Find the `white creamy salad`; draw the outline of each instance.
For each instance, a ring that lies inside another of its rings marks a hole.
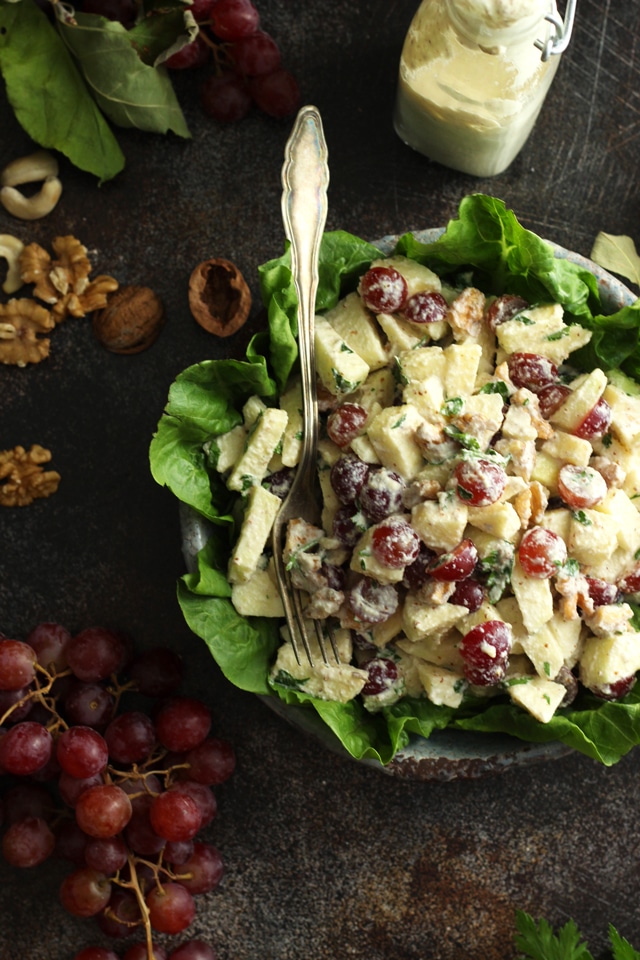
[[[629,603],[640,591],[640,401],[598,368],[584,374],[571,367],[571,353],[590,341],[591,331],[565,321],[557,303],[530,304],[515,295],[488,297],[472,286],[453,290],[422,264],[399,256],[373,262],[356,289],[314,322],[321,426],[317,473],[323,506],[321,528],[300,519],[289,526],[284,558],[308,600],[307,614],[333,633],[340,661],[325,663],[318,649],[313,668],[297,662],[284,625],[270,680],[322,699],[346,702],[358,696],[371,712],[409,695],[457,709],[467,693],[484,697],[502,694],[544,724],[575,698],[579,683],[603,699],[616,700],[630,691],[640,664],[640,639]],[[244,492],[244,517],[228,569],[234,607],[243,616],[284,617],[270,557],[270,531],[298,460],[302,428],[299,383],[293,380],[275,408],[252,396],[243,409],[243,424],[216,438],[217,469],[231,490]]]

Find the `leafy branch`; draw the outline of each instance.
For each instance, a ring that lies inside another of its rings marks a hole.
[[[114,178],[125,166],[125,158],[110,124],[164,134],[170,131],[186,139],[190,134],[163,60],[195,38],[198,28],[185,0],[144,0],[134,27],[128,30],[121,24],[98,15],[79,13],[59,0],[52,0],[55,25],[33,0],[0,0],[0,70],[5,81],[8,100],[25,132],[40,146],[62,152],[74,165],[97,176],[101,182]]]
[[[546,920],[542,919],[537,922],[526,912],[516,911],[516,932],[515,943],[519,952],[517,960],[594,960],[574,921],[570,920],[555,933],[552,927]],[[608,933],[612,951],[612,960],[640,960],[640,952],[636,951],[625,938],[621,936],[613,926],[609,925]]]

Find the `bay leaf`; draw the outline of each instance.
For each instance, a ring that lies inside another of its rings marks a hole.
[[[633,239],[625,235],[612,235],[601,231],[596,237],[591,253],[591,259],[602,267],[623,277],[640,286],[640,256],[637,252]]]
[[[97,15],[77,12],[72,20],[58,16],[58,27],[65,42],[73,54],[97,103],[106,116],[118,126],[159,133],[173,132],[186,138],[191,136],[175,94],[170,77],[165,67],[148,65],[141,60],[129,39],[127,30],[119,23]]]
[[[98,177],[101,182],[111,179],[124,168],[125,158],[112,131],[86,86],[72,58],[55,28],[33,0],[14,2],[0,1],[0,69],[5,81],[8,99],[18,121],[27,134],[42,147],[57,150],[69,158],[73,165]]]

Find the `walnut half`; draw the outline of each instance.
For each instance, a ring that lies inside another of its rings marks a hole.
[[[45,498],[56,492],[61,478],[58,472],[51,470],[45,471],[42,464],[51,461],[52,453],[38,444],[33,444],[28,452],[23,446],[17,446],[10,450],[0,451],[0,506],[24,506],[32,503],[35,498]]]
[[[251,308],[252,300],[249,288],[240,270],[230,261],[220,258],[205,261],[197,266],[192,272],[189,283],[189,304],[191,312],[197,322],[206,330],[221,337],[227,337],[237,332],[247,319]]]

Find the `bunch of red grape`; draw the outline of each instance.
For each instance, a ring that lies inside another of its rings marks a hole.
[[[0,822],[3,826],[2,855],[15,867],[32,867],[55,855],[74,865],[62,882],[59,893],[62,906],[75,917],[94,917],[103,933],[116,939],[143,932],[144,940],[128,947],[123,960],[215,960],[214,950],[200,939],[184,942],[169,952],[153,941],[153,933],[177,935],[190,925],[196,913],[196,896],[216,888],[225,869],[218,849],[197,836],[216,817],[217,801],[213,788],[229,779],[235,767],[235,754],[229,742],[212,734],[212,715],[205,702],[177,693],[182,678],[181,659],[166,647],[135,654],[128,636],[102,627],[90,627],[74,635],[59,623],[40,623],[23,641],[0,636]],[[92,945],[81,951],[73,960],[119,960],[113,951]],[[153,698],[147,710],[145,697]]]
[[[260,27],[260,14],[251,0],[193,0],[190,10],[199,26],[197,38],[174,54],[165,63],[171,69],[190,69],[202,65],[212,58],[216,69],[203,82],[200,92],[202,107],[207,114],[218,121],[231,122],[244,119],[254,103],[267,114],[279,119],[293,114],[301,101],[297,80],[282,64],[281,50],[275,40]]]

